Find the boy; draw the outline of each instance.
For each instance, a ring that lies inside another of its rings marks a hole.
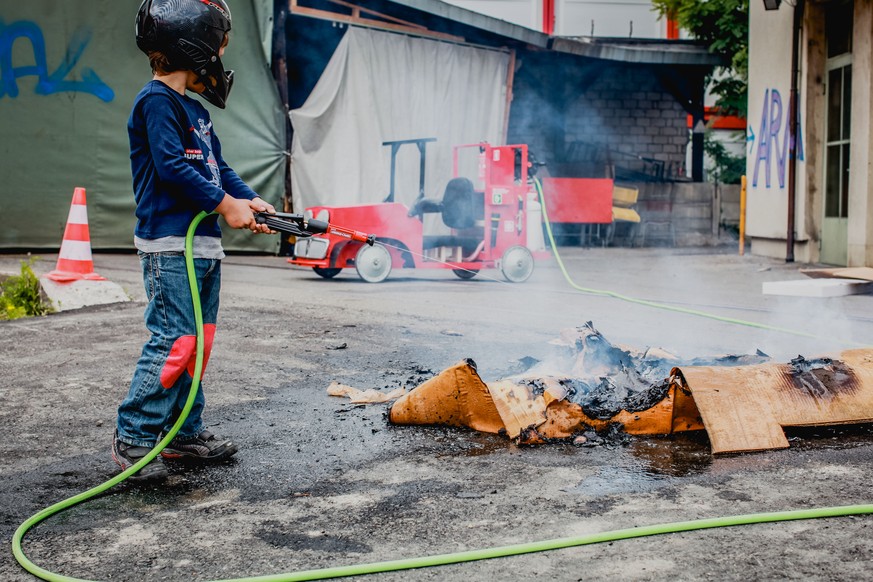
[[[183,250],[188,224],[201,211],[220,213],[230,227],[268,234],[268,228],[255,222],[253,211],[275,212],[272,206],[259,198],[224,161],[208,112],[199,101],[185,94],[188,89],[223,109],[233,81],[233,71],[224,71],[221,60],[231,27],[231,15],[225,0],[144,0],[136,17],[136,45],[148,55],[154,76],[136,97],[128,123],[136,214],[135,244],[139,252],[148,300],[144,319],[152,336],[142,349],[128,393],[119,408],[112,455],[123,471],[146,455],[175,422],[186,401],[191,384],[196,351],[195,327]],[[182,458],[200,461],[223,461],[237,452],[237,445],[204,430],[201,416],[205,402],[202,386],[188,417],[172,442],[131,480],[161,480],[169,474],[162,458]],[[224,257],[216,215],[203,219],[194,235],[194,259],[203,310],[205,345],[204,370],[214,336],[220,284],[220,260]]]

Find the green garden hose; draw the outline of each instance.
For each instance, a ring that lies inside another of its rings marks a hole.
[[[286,582],[335,578],[419,568],[423,568],[540,552],[633,538],[731,526],[867,514],[873,513],[873,504],[864,504],[722,517],[654,525],[584,535],[438,555],[270,575],[224,580],[220,582]],[[197,393],[204,355],[204,341],[202,313],[193,260],[193,238],[197,225],[208,215],[202,211],[194,219],[189,227],[186,238],[186,262],[196,324],[197,340],[196,358],[193,380],[186,403],[177,421],[169,432],[142,460],[113,478],[89,490],[59,502],[30,517],[17,528],[12,539],[13,554],[22,567],[39,578],[53,582],[90,582],[86,579],[71,577],[51,572],[34,564],[23,552],[21,544],[26,532],[52,515],[92,498],[127,479],[156,457],[173,438],[187,418]]]
[[[785,333],[793,335],[816,339],[824,339],[819,336],[807,332],[774,326],[746,320],[721,316],[708,312],[636,298],[611,291],[583,287],[575,283],[569,274],[557,250],[550,223],[540,180],[533,178],[538,193],[545,226],[556,261],[567,283],[573,288],[583,292],[595,295],[606,296],[641,305],[715,320],[738,325]],[[864,344],[845,340],[834,340],[847,346],[864,347]]]
[[[90,499],[104,492],[127,479],[153,460],[173,439],[185,421],[192,407],[199,388],[199,380],[202,372],[204,353],[204,337],[202,311],[193,258],[193,240],[196,227],[208,214],[202,211],[192,221],[188,229],[185,244],[186,265],[194,312],[197,338],[194,374],[188,397],[178,419],[162,440],[141,460],[114,477],[93,488],[47,507],[29,518],[18,527],[13,536],[12,543],[13,554],[20,565],[33,574],[45,580],[63,582],[70,582],[80,580],[51,572],[39,567],[29,560],[22,550],[21,543],[26,532],[36,525],[54,514]]]

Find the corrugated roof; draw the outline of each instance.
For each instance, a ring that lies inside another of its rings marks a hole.
[[[704,45],[695,41],[648,39],[600,38],[566,38],[558,37],[551,40],[550,48],[554,51],[599,59],[632,63],[675,65],[717,66],[726,64],[720,56],[710,53]]]
[[[390,0],[395,3],[473,27],[539,48],[548,49],[549,36],[531,29],[438,0]]]
[[[389,0],[394,3],[472,27],[538,48],[596,59],[632,63],[660,65],[716,66],[726,64],[721,57],[711,54],[704,45],[696,41],[659,39],[564,37],[553,37],[531,29],[438,0]]]

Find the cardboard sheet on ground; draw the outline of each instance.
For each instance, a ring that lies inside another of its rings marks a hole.
[[[407,391],[403,388],[399,388],[389,392],[384,393],[374,389],[363,390],[347,385],[336,382],[332,382],[327,389],[328,396],[345,397],[349,398],[352,404],[360,404],[383,403],[403,396]]]
[[[854,279],[873,282],[873,268],[869,267],[847,267],[843,268],[809,269],[801,269],[800,272],[811,278],[829,278]]]
[[[570,396],[581,385],[565,378],[547,377],[536,380],[514,378],[486,383],[479,377],[473,360],[464,360],[435,376],[396,401],[388,412],[390,421],[397,424],[437,424],[472,428],[480,431],[506,435],[525,445],[570,439],[588,430],[602,431],[617,426],[628,433],[638,435],[659,435],[706,429],[714,454],[785,448],[789,445],[782,427],[856,423],[873,421],[873,350],[851,350],[836,359],[823,358],[808,360],[800,357],[789,363],[760,363],[753,365],[725,365],[726,358],[715,360],[719,365],[673,366],[664,381],[643,392],[649,398],[627,398],[631,406],[606,414],[603,409]],[[639,365],[646,360],[618,359],[622,371],[626,373],[628,362]],[[599,354],[629,354],[609,344],[607,352],[601,349]],[[593,349],[579,351],[591,360]]]
[[[829,364],[805,370],[795,364],[770,364],[737,368],[698,367],[682,369],[680,381],[690,390],[709,436],[713,452],[720,453],[787,448],[788,444],[782,427],[849,424],[873,421],[873,350],[859,349],[844,352]]]
[[[690,395],[675,385],[670,385],[664,398],[644,410],[630,412],[623,410],[605,419],[589,416],[581,405],[567,400],[566,390],[557,379],[547,379],[545,383],[552,384],[539,395],[527,385],[505,380],[486,384],[478,375],[474,363],[469,358],[445,370],[399,399],[390,407],[389,420],[396,424],[434,424],[473,428],[479,431],[506,435],[524,444],[536,444],[571,438],[587,430],[605,430],[618,423],[629,434],[660,434],[703,429],[702,421]]]

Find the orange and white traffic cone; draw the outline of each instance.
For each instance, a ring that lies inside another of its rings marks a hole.
[[[55,282],[66,283],[84,279],[89,280],[105,280],[105,278],[95,273],[93,267],[86,203],[86,190],[78,186],[74,191],[72,202],[57,262],[56,268],[45,276]]]

